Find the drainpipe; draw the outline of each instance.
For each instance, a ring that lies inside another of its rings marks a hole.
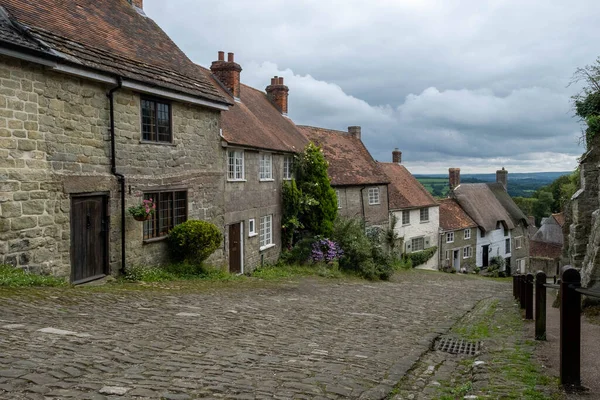
[[[364,202],[363,193],[364,189],[366,189],[366,186],[363,186],[360,190],[361,206],[362,210],[363,224],[363,228],[366,229],[366,223],[365,206]]]
[[[110,90],[108,94],[110,111],[110,126],[111,148],[111,173],[117,178],[120,185],[121,197],[121,268],[120,270],[121,274],[125,274],[126,253],[125,219],[125,176],[122,174],[117,172],[116,167],[115,133],[114,104],[114,93],[118,90],[122,88],[122,77],[117,78],[118,85]]]

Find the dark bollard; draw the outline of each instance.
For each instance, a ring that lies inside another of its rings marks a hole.
[[[527,274],[525,278],[525,311],[525,320],[533,320],[533,284],[534,278],[532,274]]]
[[[535,340],[546,340],[546,288],[544,285],[546,283],[547,277],[545,273],[540,271],[536,274],[535,287]]]
[[[520,275],[519,294],[520,292],[520,307],[521,309],[525,309],[526,304],[525,300],[526,290],[525,284],[526,286],[526,275]]]
[[[512,277],[512,288],[513,298],[516,298],[516,281],[517,277],[518,276],[514,275]]]
[[[581,321],[580,319],[581,309],[581,295],[573,288],[579,288],[581,285],[581,278],[578,271],[570,266],[564,266],[561,271],[560,296],[560,374],[561,384],[569,388],[577,388],[581,387],[580,370]]]
[[[517,275],[516,277],[515,286],[515,299],[520,302],[520,279],[521,275]]]

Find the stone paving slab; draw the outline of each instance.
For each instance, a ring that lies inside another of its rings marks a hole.
[[[184,399],[207,398],[247,399],[372,399],[385,397],[440,332],[444,331],[480,300],[511,290],[506,283],[456,275],[416,271],[397,275],[391,282],[306,279],[281,283],[266,283],[259,287],[238,283],[220,290],[184,291],[99,291],[76,289],[31,289],[0,296],[0,399],[110,399],[149,398]]]

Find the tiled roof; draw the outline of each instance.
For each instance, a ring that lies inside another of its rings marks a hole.
[[[372,157],[360,139],[353,136],[346,132],[315,127],[305,126],[298,126],[310,141],[322,147],[325,157],[329,163],[328,173],[333,186],[366,185],[385,184],[389,183],[389,180],[379,167],[377,163]]]
[[[301,152],[308,143],[307,139],[290,119],[282,115],[271,103],[264,92],[242,84],[240,88],[240,102],[236,102],[234,106],[222,114],[222,127],[224,139],[231,144],[262,149],[290,152]],[[223,95],[229,96],[223,89]],[[205,73],[210,74],[205,68]]]
[[[453,196],[467,213],[477,224],[482,229],[486,232],[488,232],[496,229],[497,222],[502,222],[506,225],[508,229],[514,229],[515,226],[510,215],[486,183],[471,183],[467,184],[461,184],[454,189]]]
[[[2,4],[15,19],[26,27],[31,35],[63,55],[65,60],[80,67],[93,69],[149,84],[166,88],[220,103],[231,103],[218,92],[215,84],[203,74],[199,74],[197,68],[156,23],[138,11],[125,0],[38,0],[34,1],[12,0],[3,0]]]
[[[25,48],[31,51],[46,53],[46,48],[42,46],[39,42],[29,37],[25,32],[20,30],[19,27],[12,23],[9,15],[5,13],[3,8],[0,8],[0,42],[13,46]]]
[[[469,228],[478,226],[477,225],[460,206],[456,200],[452,199],[442,199],[439,204],[439,218],[440,228],[446,231],[451,231]]]
[[[552,215],[558,224],[562,227],[564,226],[565,222],[565,217],[564,213],[560,212],[562,213],[558,213],[552,214]]]
[[[380,167],[389,179],[390,183],[388,191],[389,193],[389,205],[390,209],[394,210],[410,208],[417,208],[437,205],[436,201],[433,197],[404,166],[396,163],[379,163]]]

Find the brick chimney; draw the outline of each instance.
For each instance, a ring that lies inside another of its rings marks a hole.
[[[283,115],[287,115],[288,111],[288,95],[289,89],[284,83],[284,78],[276,76],[271,79],[271,84],[265,88],[267,96],[271,102]]]
[[[392,153],[392,159],[393,163],[400,164],[401,164],[401,162],[402,152],[397,148],[396,147]]]
[[[218,60],[212,62],[210,70],[213,74],[230,92],[236,99],[240,99],[240,74],[242,70],[241,66],[234,62],[234,53],[228,53],[228,58],[225,62],[223,51],[218,51]],[[137,0],[141,2],[143,0]]]
[[[129,3],[141,9],[143,9],[143,0],[128,0]]]
[[[496,171],[496,182],[502,184],[505,190],[507,190],[507,180],[508,170],[507,172],[503,166],[502,169]]]
[[[348,132],[350,135],[355,137],[360,140],[361,138],[361,126],[349,126],[348,128]]]
[[[460,168],[449,168],[449,184],[450,190],[454,190],[456,187],[460,185]]]

